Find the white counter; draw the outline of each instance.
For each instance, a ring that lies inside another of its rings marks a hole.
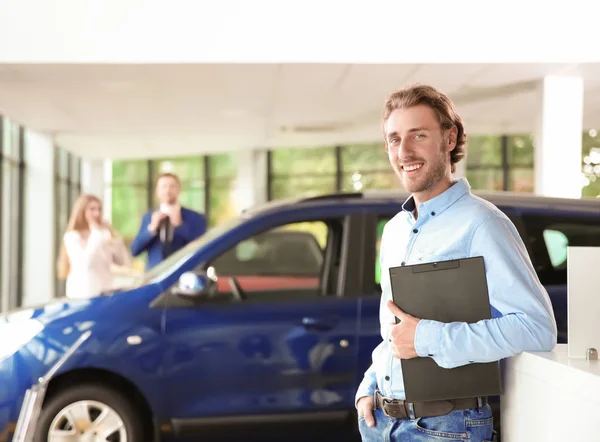
[[[506,360],[504,375],[504,394],[501,400],[501,414],[502,442],[555,442],[600,442],[600,360],[588,361],[584,358],[578,359],[568,358],[568,344],[559,344],[554,351],[545,353],[524,353],[516,357]]]

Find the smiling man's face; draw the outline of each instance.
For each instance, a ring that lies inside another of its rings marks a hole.
[[[451,179],[450,152],[456,144],[455,128],[443,132],[436,114],[431,108],[425,105],[420,105],[412,107],[393,110],[384,127],[386,147],[391,165],[406,190],[411,193],[422,196],[421,201],[434,197],[447,188],[444,178]]]

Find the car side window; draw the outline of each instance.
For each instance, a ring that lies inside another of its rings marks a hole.
[[[532,257],[541,282],[546,285],[567,284],[567,247],[572,246],[600,246],[600,219],[574,215],[555,215],[549,214],[544,216],[538,215],[524,215],[523,219],[533,253]]]
[[[218,278],[217,289],[219,293],[232,293],[232,280],[238,283],[250,300],[269,299],[276,297],[292,297],[316,296],[320,294],[325,262],[325,253],[330,233],[328,224],[321,221],[288,224],[271,229],[245,239],[216,259],[210,264],[215,270]]]
[[[546,247],[548,251],[551,264],[556,269],[566,266],[567,256],[567,248],[569,244],[569,239],[564,233],[558,230],[548,229],[543,229],[543,236]]]

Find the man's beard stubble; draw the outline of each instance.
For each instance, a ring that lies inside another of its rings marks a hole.
[[[432,168],[428,175],[420,181],[414,182],[407,180],[404,186],[407,191],[411,193],[419,193],[427,191],[439,183],[445,176],[449,160],[444,148],[444,143],[442,142],[439,147],[438,154],[433,163],[429,161],[428,165]]]

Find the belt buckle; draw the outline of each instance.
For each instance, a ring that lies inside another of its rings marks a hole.
[[[383,414],[387,417],[393,417],[389,415],[386,409],[386,405],[391,404],[394,402],[394,401],[395,400],[384,397],[382,397],[382,405],[383,403],[382,410]]]

